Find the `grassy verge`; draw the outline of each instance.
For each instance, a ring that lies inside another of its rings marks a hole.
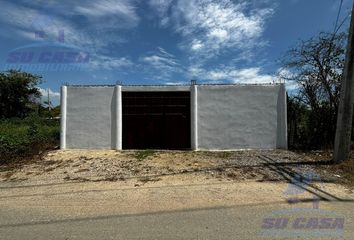
[[[156,153],[156,151],[148,149],[147,150],[137,151],[135,152],[134,156],[138,161],[142,161],[146,159],[155,155]]]
[[[32,156],[38,154],[59,144],[60,135],[59,124],[58,120],[48,120],[34,116],[23,119],[12,119],[0,120],[0,164],[2,164]]]
[[[323,165],[327,170],[328,171],[340,176],[339,181],[344,183],[348,185],[350,188],[354,188],[354,152],[352,151],[349,159],[348,160],[341,163],[337,163],[333,162],[333,155],[332,151],[313,151],[309,152],[298,152],[298,153],[306,156],[311,158],[312,159],[316,162],[321,162],[325,161],[329,164]],[[321,166],[320,163],[319,166]]]

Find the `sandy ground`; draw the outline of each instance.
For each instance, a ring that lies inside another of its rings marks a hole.
[[[187,239],[207,239],[212,235],[214,239],[235,239],[236,234],[242,239],[264,239],[260,235],[263,219],[280,210],[300,212],[304,210],[310,214],[325,212],[342,216],[345,220],[344,233],[345,239],[351,239],[354,234],[351,227],[354,222],[354,192],[339,181],[342,177],[330,171],[328,166],[323,167],[307,157],[288,151],[195,152],[109,151],[57,150],[49,152],[41,159],[0,168],[0,234],[6,239],[179,239],[183,236]]]
[[[313,205],[312,200],[318,198],[310,192],[313,190],[319,195],[334,201],[333,196],[342,199],[354,199],[354,194],[347,191],[345,187],[334,184],[326,184],[321,186],[322,192],[307,188],[309,191],[300,191],[295,195],[285,193],[289,190],[289,185],[282,183],[263,183],[251,181],[245,181],[236,183],[223,180],[206,180],[202,177],[186,177],[166,176],[164,181],[154,182],[149,182],[140,187],[135,187],[135,180],[129,180],[125,182],[90,182],[57,184],[16,186],[9,184],[1,184],[2,192],[0,205],[4,209],[15,209],[19,210],[32,207],[45,212],[44,206],[51,206],[48,210],[53,211],[54,216],[69,216],[73,214],[81,216],[88,216],[92,214],[108,215],[113,212],[121,214],[130,214],[187,209],[204,208],[223,206],[245,205],[275,203],[285,204],[294,202],[294,207],[299,207],[297,203],[312,209]],[[321,206],[326,208],[326,203],[322,202]],[[75,202],[68,205],[70,201]]]
[[[206,180],[211,179],[234,181],[252,180],[257,181],[279,181],[288,182],[294,179],[301,181],[305,178],[309,182],[340,182],[344,179],[337,173],[330,170],[330,166],[322,166],[317,159],[316,163],[313,159],[288,151],[248,151],[226,152],[203,152],[181,151],[137,151],[89,150],[55,150],[47,153],[40,159],[11,166],[0,166],[0,181],[21,183],[32,182],[40,183],[74,181],[125,181],[131,179],[135,181],[138,186],[150,181],[154,182],[163,180],[167,176],[176,176],[175,179],[184,178],[188,175],[192,177],[199,176]]]
[[[229,200],[234,203],[236,195],[238,202],[253,203],[266,199],[279,201],[306,193],[323,200],[336,200],[336,196],[345,198],[353,194],[353,190],[342,184],[341,176],[330,170],[330,166],[318,164],[319,160],[314,160],[290,151],[254,151],[220,152],[163,151],[142,151],[84,150],[57,150],[46,153],[41,159],[12,166],[1,166],[0,171],[0,182],[4,189],[10,189],[14,186],[14,191],[25,195],[29,186],[38,187],[44,191],[50,190],[52,185],[58,187],[78,183],[90,182],[99,188],[104,187],[109,189],[109,183],[114,183],[119,189],[132,188],[156,188],[172,186],[180,186],[188,192],[189,186],[205,186],[207,196],[203,197],[203,192],[199,193],[198,199],[202,202],[207,202],[214,198],[219,199],[221,203]],[[222,188],[212,188],[220,183],[224,184]],[[192,189],[189,195],[194,194]],[[79,190],[82,185],[77,185]],[[296,186],[291,189],[290,185]],[[235,189],[230,192],[231,188]]]
[[[123,181],[107,182],[103,181],[97,182],[88,181],[84,182],[65,182],[48,184],[15,184],[11,182],[1,182],[0,186],[2,194],[0,198],[0,234],[7,239],[128,239],[157,239],[188,239],[195,239],[202,236],[208,240],[211,233],[215,239],[233,239],[237,235],[239,239],[265,239],[259,235],[264,219],[279,211],[289,212],[293,210],[295,215],[302,211],[308,212],[307,216],[314,217],[326,210],[330,217],[337,216],[343,216],[345,220],[344,231],[345,238],[339,239],[351,239],[354,233],[351,227],[354,222],[354,215],[353,208],[354,194],[349,192],[345,187],[337,184],[329,183],[306,186],[304,191],[297,191],[295,195],[288,193],[295,186],[282,182],[264,182],[246,181],[236,182],[225,179],[207,179],[202,175],[164,176],[162,181],[148,182],[141,186],[136,186],[137,181],[133,179]],[[205,225],[205,229],[200,229],[200,224]],[[178,229],[184,229],[180,234]],[[202,212],[205,216],[199,217]],[[104,236],[109,233],[110,237]]]

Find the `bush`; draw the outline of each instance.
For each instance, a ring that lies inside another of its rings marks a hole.
[[[137,160],[140,161],[147,159],[147,158],[155,155],[156,153],[156,151],[148,149],[147,150],[137,151],[134,155]]]
[[[24,119],[9,119],[0,121],[0,162],[6,162],[7,160],[26,156],[30,156],[34,154],[38,154],[40,150],[45,150],[49,146],[53,146],[59,143],[60,136],[59,121],[55,120],[49,120],[40,118],[36,116],[31,116]]]

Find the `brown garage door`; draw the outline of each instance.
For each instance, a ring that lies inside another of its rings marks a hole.
[[[122,92],[123,118],[123,149],[190,149],[190,92]]]

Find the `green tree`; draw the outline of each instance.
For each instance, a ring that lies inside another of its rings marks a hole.
[[[345,57],[346,33],[335,34],[327,33],[320,33],[318,36],[302,42],[295,47],[289,50],[283,60],[283,68],[287,70],[281,77],[286,80],[295,82],[298,88],[292,95],[292,104],[289,110],[290,115],[295,115],[291,111],[296,111],[296,115],[301,114],[304,116],[296,116],[300,119],[306,118],[306,127],[305,131],[294,131],[304,134],[301,138],[303,146],[309,146],[312,148],[320,148],[332,146],[334,141],[340,89]],[[294,109],[294,102],[299,106]],[[302,127],[302,125],[296,124]]]
[[[15,70],[8,70],[10,71],[0,72],[0,118],[10,118],[17,117],[22,118],[28,115],[28,114],[32,109],[35,104],[35,99],[38,99],[41,95],[36,85],[40,83],[42,78],[41,76]]]

